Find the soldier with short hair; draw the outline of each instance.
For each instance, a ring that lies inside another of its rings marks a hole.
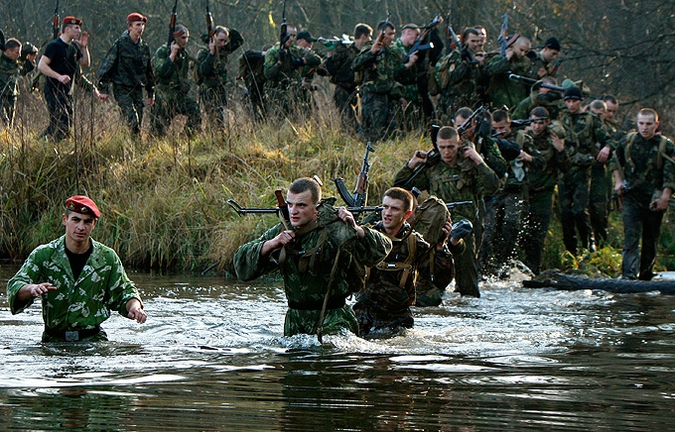
[[[198,103],[190,94],[192,81],[189,77],[190,65],[190,58],[185,48],[189,40],[189,30],[184,26],[179,24],[175,26],[171,45],[163,44],[156,52],[153,60],[155,74],[157,82],[156,91],[156,102],[151,112],[152,134],[157,137],[165,136],[167,128],[176,115],[186,115],[188,119],[185,127],[188,136],[194,135],[201,126],[201,115]]]
[[[624,244],[622,254],[622,278],[628,279],[651,280],[654,275],[653,268],[655,261],[662,220],[675,186],[675,147],[672,141],[657,132],[659,125],[659,117],[655,110],[646,107],[637,113],[637,124],[638,132],[632,132],[622,139],[616,148],[610,168],[613,172],[615,180],[615,190],[623,203],[622,213],[624,230]]]
[[[552,70],[554,64],[560,56],[561,49],[561,45],[558,39],[554,37],[546,39],[544,46],[538,52],[532,51],[527,52],[532,63],[530,76],[536,79],[541,79],[547,76],[553,76],[556,71]]]
[[[103,95],[109,94],[111,85],[117,103],[121,110],[126,123],[133,135],[138,136],[141,131],[144,110],[143,89],[145,88],[147,99],[147,106],[152,107],[155,102],[154,90],[155,84],[155,78],[152,66],[149,46],[142,38],[147,21],[146,17],[139,13],[133,12],[126,17],[127,29],[108,51],[98,70],[99,86]]]
[[[6,128],[11,128],[13,125],[17,98],[19,91],[18,80],[29,73],[35,68],[34,62],[37,52],[26,55],[24,63],[19,60],[22,53],[22,44],[16,38],[10,38],[5,43],[4,51],[0,57],[0,116]]]
[[[197,57],[197,73],[200,83],[200,100],[205,109],[209,121],[213,121],[222,128],[225,124],[225,108],[227,104],[227,97],[228,73],[227,66],[230,55],[242,45],[244,40],[239,31],[221,26],[215,26],[213,38],[207,34],[204,38],[208,45],[199,51]]]
[[[530,77],[531,69],[531,61],[527,54],[531,47],[531,42],[527,38],[520,36],[511,47],[507,48],[505,57],[497,55],[488,61],[485,67],[487,73],[491,78],[488,94],[491,103],[494,108],[499,109],[505,106],[509,109],[513,109],[517,104],[528,96],[528,86],[521,83],[509,79],[509,74],[514,74],[527,77]]]

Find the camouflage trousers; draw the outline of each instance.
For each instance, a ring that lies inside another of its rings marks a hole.
[[[225,86],[208,87],[203,84],[200,88],[200,102],[205,110],[207,118],[207,123],[216,125],[220,128],[224,128],[226,123],[226,113],[225,108],[227,105],[227,92]]]
[[[622,215],[624,230],[624,244],[622,254],[622,277],[629,279],[651,280],[653,276],[653,267],[656,259],[656,255],[662,221],[665,212],[649,210],[651,195],[642,196],[634,192],[626,195],[623,200],[623,208]],[[641,251],[639,249],[640,239],[642,243]]]
[[[496,271],[514,257],[516,244],[520,233],[522,217],[524,211],[523,190],[513,190],[511,191],[504,191],[486,200],[486,216],[484,220],[484,232],[479,257],[480,269],[487,275]]]
[[[289,308],[285,316],[284,331],[284,336],[292,336],[298,334],[317,334],[317,324],[321,311],[319,310],[302,310]],[[350,306],[346,305],[337,309],[326,309],[323,321],[322,334],[335,334],[339,333],[344,329],[348,330],[355,334],[359,334],[359,326],[354,312]]]
[[[390,100],[389,95],[364,91],[362,94],[361,108],[363,133],[367,139],[373,142],[385,139],[398,132],[399,124],[398,118],[400,109],[397,102]]]
[[[334,103],[340,114],[342,124],[347,130],[358,131],[359,126],[356,114],[358,99],[356,90],[352,91],[336,84],[333,96]]]
[[[122,115],[126,123],[133,135],[137,135],[140,134],[144,111],[143,93],[141,88],[131,88],[118,86],[116,85],[113,89],[115,99],[122,112]]]
[[[524,253],[524,263],[533,273],[538,274],[540,270],[543,250],[553,212],[552,208],[554,189],[547,189],[539,191],[530,191],[527,204],[524,211],[523,216],[522,230],[523,234],[519,240],[519,244]]]
[[[455,291],[460,293],[463,296],[467,296],[480,297],[478,285],[478,268],[476,256],[476,242],[474,234],[468,234],[464,239],[466,249],[460,254],[455,256],[455,283],[456,287]]]
[[[578,237],[583,248],[588,248],[591,240],[592,230],[588,209],[589,203],[590,179],[591,167],[584,167],[574,166],[564,173],[559,176],[559,198],[561,210],[561,221],[563,233],[563,238],[566,250],[575,255],[577,255]]]
[[[151,130],[153,135],[160,137],[166,135],[168,127],[176,115],[187,115],[186,132],[189,137],[198,132],[201,125],[201,115],[199,106],[196,100],[181,90],[176,88],[166,86],[166,87],[156,87],[156,100],[151,112]]]
[[[413,327],[413,320],[412,313],[409,307],[399,308],[396,310],[389,309],[372,301],[364,295],[361,295],[353,307],[359,324],[360,336],[365,336],[374,331],[386,329],[394,332]]]
[[[6,128],[9,128],[13,126],[15,113],[16,103],[16,96],[10,95],[2,95],[0,98],[0,116]]]
[[[609,213],[609,207],[608,203],[612,193],[612,178],[605,164],[596,163],[591,167],[591,173],[589,210],[591,226],[592,226],[596,243],[600,246],[604,246],[607,240],[608,235]]]

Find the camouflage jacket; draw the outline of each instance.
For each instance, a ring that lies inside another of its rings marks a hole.
[[[306,62],[306,66],[318,66],[321,62],[321,58],[310,50],[306,50],[294,45],[288,48],[282,64],[279,63],[280,53],[279,42],[266,52],[264,66],[264,73],[266,80],[265,86],[269,88],[285,89],[293,85],[299,85],[302,81],[302,67],[294,69],[292,65],[293,60],[299,58],[304,58]]]
[[[170,50],[166,44],[158,48],[153,59],[155,74],[158,88],[167,87],[179,89],[184,93],[188,92],[190,88],[189,71],[190,73],[190,59],[188,53],[183,49],[179,50],[174,61],[170,60]]]
[[[440,87],[442,98],[460,98],[462,102],[456,105],[474,107],[475,101],[479,99],[478,90],[479,80],[484,79],[485,72],[483,67],[478,62],[470,63],[462,59],[460,50],[453,50],[452,52],[441,59],[436,65],[434,73],[437,81]]]
[[[418,60],[408,71],[400,77],[402,86],[401,91],[401,96],[409,102],[417,102],[421,101],[420,91],[419,90],[416,77],[420,72],[424,73],[426,61]],[[397,39],[395,45],[402,53],[404,62],[409,48],[404,45],[400,39]]]
[[[532,157],[543,162],[543,164],[539,162],[535,164],[531,164],[528,174],[529,180],[529,188],[530,192],[534,192],[554,189],[558,180],[558,175],[560,171],[566,171],[569,167],[569,149],[565,148],[562,152],[557,151],[551,142],[551,132],[549,128],[545,132],[539,135],[535,135],[530,131],[527,133],[532,137],[533,147],[532,153],[528,152]]]
[[[325,66],[331,77],[330,82],[345,89],[351,93],[356,90],[357,85],[355,81],[355,74],[352,68],[352,64],[359,52],[357,48],[353,44],[348,46],[338,44],[333,54],[325,59]]]
[[[402,86],[401,82],[408,84],[410,79],[414,79],[414,73],[404,66],[405,52],[394,44],[388,47],[384,47],[382,52],[375,55],[371,53],[372,43],[369,43],[364,46],[359,54],[355,59],[352,65],[355,72],[359,72],[363,74],[363,82],[360,89],[367,92],[381,94],[387,94],[392,98],[397,99],[402,97]]]
[[[565,107],[562,94],[559,92],[551,90],[546,93],[542,93],[533,89],[531,95],[521,101],[513,111],[511,115],[511,119],[525,119],[529,118],[531,110],[540,106],[546,108],[549,113],[549,119],[556,120],[559,116],[559,114]]]
[[[101,92],[106,94],[110,93],[110,82],[115,86],[140,90],[145,87],[148,98],[154,97],[155,76],[151,63],[151,57],[149,48],[146,42],[142,39],[137,42],[133,42],[127,29],[118,40],[117,39],[104,58],[98,70],[98,85]]]
[[[110,310],[114,310],[127,317],[126,303],[133,298],[140,300],[140,295],[134,284],[128,277],[117,254],[111,249],[91,239],[93,249],[78,279],[74,280],[69,260],[65,252],[65,236],[62,237],[37,248],[32,252],[16,275],[9,280],[7,288],[8,300],[12,314],[17,314],[33,303],[33,298],[26,302],[21,302],[16,299],[17,294],[24,285],[48,282],[58,288],[42,296],[43,319],[46,326],[54,330],[79,330],[92,329],[110,317]]]
[[[206,87],[215,87],[227,85],[228,74],[227,65],[230,55],[242,45],[244,40],[240,33],[233,29],[229,29],[229,39],[223,48],[218,49],[215,55],[211,53],[208,45],[199,51],[197,57],[197,74],[202,85]]]
[[[466,219],[475,224],[478,219],[477,211],[479,203],[483,195],[493,195],[499,190],[500,181],[496,174],[484,162],[477,166],[473,161],[464,159],[452,166],[441,160],[433,166],[426,168],[409,184],[409,188],[416,187],[421,190],[427,190],[429,194],[437,196],[447,202],[464,201],[470,200],[474,202],[473,206],[468,205],[455,207],[452,212],[453,220]],[[395,175],[394,184],[404,184],[414,171],[406,165]]]
[[[594,114],[587,112],[572,114],[566,108],[560,115],[559,120],[565,128],[568,134],[566,141],[573,147],[571,155],[571,166],[585,167],[592,166],[599,151],[605,146],[609,146],[613,150],[616,145],[604,127],[602,120]]]
[[[624,181],[630,186],[630,195],[640,195],[649,199],[655,191],[660,191],[667,187],[675,191],[675,151],[675,147],[670,139],[657,135],[646,141],[639,133],[631,133],[620,141],[615,151],[614,156],[610,163],[610,170],[622,169]],[[659,166],[659,149],[662,139],[666,139],[665,156],[661,157],[661,166]]]
[[[418,266],[424,265],[430,258],[431,247],[420,234],[413,230],[406,222],[395,238],[391,238],[393,246],[391,251],[381,263],[370,269],[369,276],[363,294],[368,301],[393,314],[406,310],[415,303],[415,287]],[[437,269],[452,267],[452,256],[447,248],[435,251],[434,256],[435,263]],[[372,228],[386,235],[386,231],[380,221]],[[415,240],[415,251],[410,250],[408,241],[409,235]],[[410,252],[415,255],[410,257]]]
[[[529,172],[532,170],[541,170],[545,165],[545,160],[538,152],[534,145],[531,135],[519,129],[503,139],[511,140],[515,142],[520,146],[521,150],[532,156],[532,162],[518,162],[516,158],[508,162],[509,166],[506,176],[505,182],[503,186],[503,190],[520,190],[525,185],[530,185]]]
[[[477,151],[483,158],[490,169],[493,170],[499,179],[504,178],[508,170],[508,164],[502,155],[497,142],[491,137],[482,138],[478,137],[476,140],[475,146]]]
[[[371,267],[383,260],[392,247],[391,242],[386,236],[372,229],[365,227],[365,238],[358,238],[352,228],[338,219],[336,215],[328,219],[318,219],[315,229],[296,235],[295,241],[286,247],[286,258],[279,264],[276,252],[266,256],[261,255],[263,244],[284,230],[281,223],[270,229],[259,238],[241,246],[234,255],[234,266],[237,277],[242,280],[251,280],[277,269],[283,274],[285,292],[290,308],[295,309],[311,309],[320,310],[329,284],[331,271],[339,249],[341,250],[336,274],[331,289],[330,299],[345,298],[362,287],[349,282],[356,276],[352,273],[354,266],[353,260],[357,260],[364,266]]]
[[[531,65],[531,60],[526,56],[518,60],[514,55],[510,61],[506,57],[496,56],[489,60],[486,65],[486,72],[490,75],[491,79],[490,85],[488,92],[492,106],[496,108],[500,108],[504,105],[511,109],[515,107],[524,99],[528,96],[529,91],[527,86],[521,83],[509,79],[509,74],[514,74],[529,77]]]
[[[3,53],[0,56],[0,97],[14,97],[18,95],[18,81],[20,76],[24,76],[34,69],[34,64],[27,60],[23,66],[21,64],[18,60],[12,60]]]

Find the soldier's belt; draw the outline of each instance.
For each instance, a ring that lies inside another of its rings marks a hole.
[[[323,300],[313,301],[299,302],[288,300],[288,307],[292,309],[301,310],[322,310],[323,306]],[[327,304],[326,309],[339,309],[345,306],[345,298],[329,298]]]
[[[85,338],[91,337],[101,332],[100,326],[96,326],[94,329],[76,330],[71,331],[50,329],[45,326],[45,330],[44,331],[48,336],[69,342],[73,342],[81,340]]]

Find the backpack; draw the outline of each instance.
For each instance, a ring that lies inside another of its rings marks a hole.
[[[450,213],[444,201],[436,196],[429,196],[423,203],[416,208],[409,222],[414,230],[421,234],[430,245],[434,246],[442,242],[445,236],[442,230],[444,225],[450,216]]]

